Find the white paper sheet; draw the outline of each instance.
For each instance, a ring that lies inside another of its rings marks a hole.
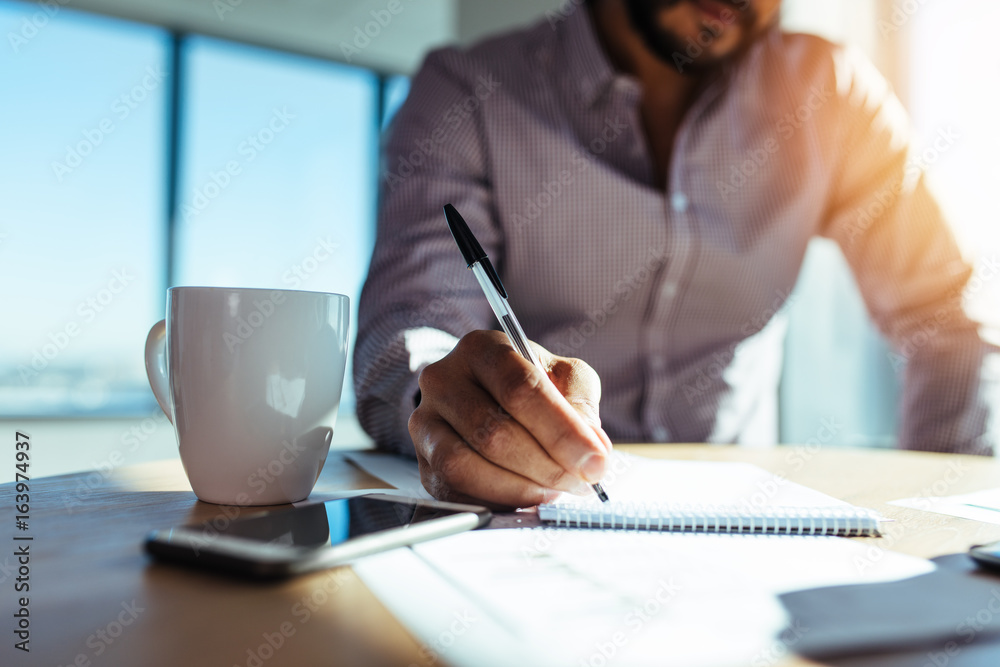
[[[594,530],[525,529],[477,531],[426,543],[357,562],[354,569],[392,612],[444,663],[456,665],[658,665],[704,666],[770,664],[776,636],[788,622],[775,596],[781,592],[818,586],[899,579],[925,573],[935,568],[931,562],[890,552],[874,563],[866,557],[867,545],[840,538],[656,533]]]
[[[315,491],[303,500],[291,504],[297,507],[307,506],[331,500],[350,498],[370,494],[383,494],[391,492],[391,489],[379,488],[371,488],[369,489],[341,490],[325,492],[321,491]]]
[[[1000,489],[989,489],[966,494],[938,497],[919,497],[896,500],[889,503],[893,505],[964,518],[995,524],[1000,524]]]
[[[357,465],[366,472],[397,488],[400,494],[415,498],[432,499],[431,495],[424,489],[420,477],[419,470],[415,461],[386,453],[363,451],[364,452],[346,452],[345,457]]]
[[[931,562],[887,552],[875,562],[868,558],[867,545],[838,538],[777,536],[687,534],[539,528],[475,531],[360,560],[354,569],[390,610],[418,637],[434,660],[456,665],[682,665],[686,666],[770,663],[776,635],[788,622],[776,594],[816,586],[899,579],[933,570]],[[746,505],[755,508],[775,506],[825,507],[849,504],[791,482],[750,464],[656,460],[616,452],[603,482],[613,500]],[[350,454],[351,459],[368,472],[412,495],[423,493],[415,463],[375,453]]]

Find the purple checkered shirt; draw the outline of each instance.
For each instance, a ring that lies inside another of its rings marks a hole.
[[[707,442],[767,445],[777,441],[777,392],[788,316],[783,306],[795,284],[809,240],[819,234],[837,241],[854,273],[870,313],[906,365],[899,445],[911,449],[992,454],[1000,428],[993,348],[963,307],[962,293],[972,274],[911,156],[906,114],[880,74],[858,53],[810,36],[771,31],[734,67],[700,94],[678,130],[667,184],[657,183],[639,115],[641,88],[635,79],[615,71],[599,45],[586,10],[576,10],[567,17],[493,39],[466,50],[444,49],[428,55],[386,138],[376,250],[362,295],[354,365],[359,421],[380,446],[413,455],[407,428],[421,368],[449,353],[459,337],[473,330],[498,328],[488,303],[463,261],[445,222],[441,205],[450,202],[460,211],[496,265],[528,337],[557,354],[582,358],[595,368],[602,380],[601,419],[615,442]]]

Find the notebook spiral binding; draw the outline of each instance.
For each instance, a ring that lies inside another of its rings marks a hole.
[[[539,513],[542,520],[559,527],[604,528],[618,528],[657,531],[815,535],[832,535],[849,537],[878,535],[878,515],[870,510],[851,507],[773,507],[748,509],[744,507],[700,505],[674,505],[627,503],[617,503],[612,506],[606,505],[598,506],[566,504],[540,506]]]

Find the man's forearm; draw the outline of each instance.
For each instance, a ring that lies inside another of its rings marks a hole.
[[[894,365],[905,364],[905,383],[902,401],[902,417],[899,430],[899,446],[908,449],[968,454],[993,455],[1000,449],[1000,349],[982,340],[975,329],[970,327],[959,331],[944,331],[917,336],[903,345],[899,355],[893,357]]]

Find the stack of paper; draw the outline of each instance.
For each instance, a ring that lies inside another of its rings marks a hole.
[[[811,587],[902,579],[934,570],[931,562],[886,551],[872,560],[869,545],[839,538],[823,537],[697,534],[538,528],[476,531],[370,557],[355,564],[355,570],[395,615],[415,634],[433,660],[456,665],[541,665],[582,667],[605,665],[772,665],[793,648],[795,633],[776,597],[780,593]],[[810,506],[844,504],[830,497],[779,478],[749,464],[659,461],[625,456],[612,465],[606,484],[609,494],[619,499]]]

